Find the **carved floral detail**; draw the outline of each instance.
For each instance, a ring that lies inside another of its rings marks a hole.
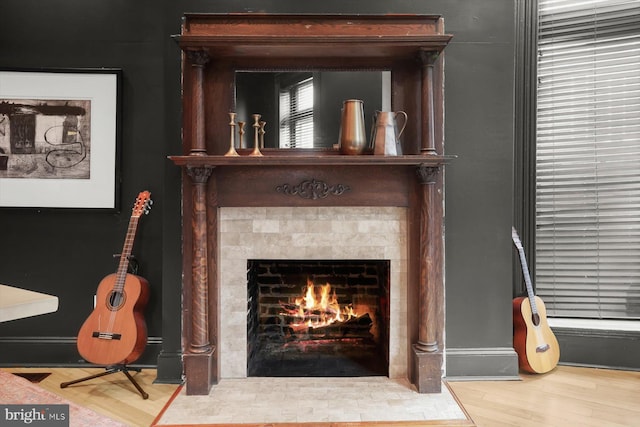
[[[193,66],[198,67],[203,67],[210,61],[210,57],[207,51],[203,50],[188,50],[186,52],[187,56],[192,63]]]
[[[305,180],[296,185],[283,184],[276,187],[276,191],[288,195],[294,196],[296,195],[303,198],[316,200],[325,198],[331,195],[339,196],[352,189],[347,185],[342,184],[330,185],[323,181],[312,179],[310,180]]]
[[[213,171],[213,167],[205,166],[191,166],[187,165],[186,169],[187,175],[191,177],[192,181],[195,183],[206,183],[211,175],[212,171]]]
[[[436,182],[438,173],[440,168],[436,166],[434,167],[430,166],[420,165],[416,170],[417,175],[419,180],[421,184],[433,184]]]
[[[418,57],[418,61],[423,65],[421,66],[426,66],[433,67],[436,61],[438,60],[439,56],[439,52],[432,51],[423,49],[419,51],[417,57]]]

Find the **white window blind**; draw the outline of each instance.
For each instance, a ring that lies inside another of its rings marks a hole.
[[[280,148],[313,148],[313,106],[314,102],[313,85],[313,79],[309,78],[295,84],[280,90]]]
[[[544,299],[548,316],[594,318],[640,318],[640,2],[636,0],[539,0],[537,140],[536,147],[536,291]]]

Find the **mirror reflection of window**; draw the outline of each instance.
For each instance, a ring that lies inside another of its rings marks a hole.
[[[279,98],[279,130],[280,134],[279,143],[279,148],[313,148],[314,118],[313,105],[314,107],[314,99],[313,78],[309,77],[288,85],[280,85]]]
[[[370,129],[374,112],[383,108],[390,112],[390,71],[320,71],[316,70],[258,71],[236,71],[235,106],[238,121],[247,121],[251,133],[252,114],[261,114],[261,120],[266,122],[264,141],[264,148],[289,149],[332,149],[338,143],[342,106],[345,99],[363,99],[365,111],[365,121]],[[245,145],[253,140],[249,137],[242,148],[252,148]]]

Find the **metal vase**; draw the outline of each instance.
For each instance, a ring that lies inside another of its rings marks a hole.
[[[357,155],[362,153],[366,147],[367,143],[365,129],[363,100],[350,99],[343,102],[339,142],[340,150],[342,154],[351,155]]]
[[[403,111],[391,112],[375,111],[371,139],[371,145],[373,149],[374,155],[384,155],[391,156],[402,155],[402,149],[400,143],[400,138],[407,124],[407,114]],[[398,131],[397,117],[399,116],[403,118],[403,122],[400,131]]]

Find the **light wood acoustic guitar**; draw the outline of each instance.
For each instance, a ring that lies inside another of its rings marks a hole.
[[[520,241],[517,231],[512,226],[512,239],[518,251],[528,295],[527,297],[518,297],[513,300],[513,319],[514,327],[513,336],[514,348],[518,355],[519,367],[525,371],[539,374],[549,372],[557,366],[560,355],[558,342],[547,321],[546,314],[546,309],[542,299],[535,295],[533,289],[523,247]]]
[[[80,354],[85,360],[98,365],[125,365],[138,359],[144,350],[147,342],[147,332],[144,312],[149,296],[149,285],[145,279],[127,272],[134,240],[141,215],[148,213],[152,202],[148,191],[142,191],[138,196],[134,205],[117,272],[104,277],[99,284],[96,295],[96,306],[79,330],[77,341],[77,347]]]

